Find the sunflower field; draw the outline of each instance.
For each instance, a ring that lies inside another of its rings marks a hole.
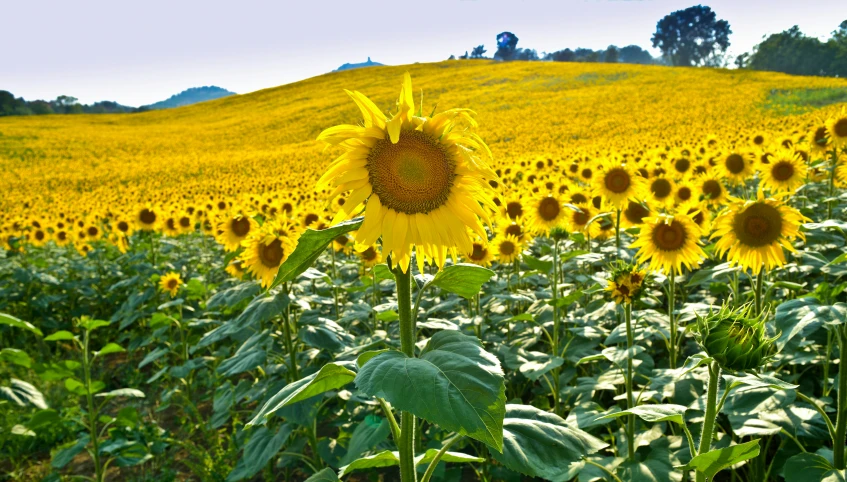
[[[280,87],[176,109],[135,114],[0,118],[0,435],[0,480],[184,481],[609,481],[751,481],[822,482],[847,480],[847,270],[847,81],[747,71],[599,64],[452,61],[339,72]]]

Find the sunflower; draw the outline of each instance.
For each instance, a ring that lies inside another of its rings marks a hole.
[[[847,107],[842,107],[840,113],[827,120],[826,127],[831,144],[836,147],[841,146],[847,146]]]
[[[522,222],[511,222],[506,218],[498,218],[496,225],[498,228],[497,232],[504,236],[509,235],[514,236],[520,243],[528,243],[530,235],[528,234],[524,225]]]
[[[572,232],[585,232],[588,227],[588,223],[596,213],[593,208],[584,203],[580,204],[576,204],[575,206],[577,210],[568,209],[567,211],[569,230]]]
[[[343,234],[333,239],[332,246],[335,252],[341,252],[347,254],[349,254],[353,248],[354,243],[352,239],[345,234]]]
[[[640,200],[646,195],[646,184],[645,179],[637,174],[631,164],[610,161],[601,166],[601,171],[593,180],[593,191],[617,209],[621,209],[631,199]]]
[[[498,261],[502,264],[508,264],[514,262],[523,250],[522,244],[513,235],[506,235],[504,236],[500,236],[491,241],[491,246],[493,246],[496,251]]]
[[[225,269],[225,271],[235,278],[242,279],[245,273],[244,264],[242,260],[236,258],[229,263]]]
[[[674,200],[675,204],[683,204],[687,203],[691,201],[695,198],[695,191],[690,181],[681,181],[677,182],[674,190]]]
[[[472,243],[467,227],[481,237],[487,236],[480,220],[489,221],[484,207],[497,209],[492,200],[494,190],[488,181],[499,178],[480,157],[480,152],[490,158],[490,151],[481,138],[462,125],[476,126],[472,111],[465,109],[452,109],[427,117],[415,109],[411,80],[407,72],[401,89],[396,112],[389,120],[371,100],[358,92],[346,91],[359,108],[364,118],[363,125],[341,125],[326,129],[317,139],[341,147],[346,151],[333,162],[317,183],[316,189],[321,190],[334,183],[336,187],[330,197],[350,190],[346,203],[341,209],[344,218],[352,216],[365,203],[364,221],[356,236],[358,244],[373,245],[381,236],[384,249],[404,271],[408,270],[412,249],[423,253],[417,257],[419,269],[423,268],[424,259],[433,259],[439,266],[444,264],[448,250],[471,251]]]
[[[263,288],[269,287],[276,275],[280,266],[288,257],[294,249],[295,242],[283,234],[279,224],[271,220],[267,220],[261,228],[253,231],[242,243],[244,250],[240,258],[243,262],[243,267],[256,278],[260,280]]]
[[[810,137],[811,151],[815,153],[825,153],[832,145],[832,139],[826,125],[819,125],[811,130]]]
[[[759,188],[756,201],[734,200],[715,220],[715,231],[710,238],[717,239],[715,244],[718,256],[726,255],[732,265],[739,265],[746,269],[751,269],[753,274],[758,274],[763,267],[768,270],[783,265],[787,262],[782,248],[795,252],[792,242],[795,238],[806,239],[800,231],[800,225],[809,220],[795,209],[786,205],[781,201],[790,193],[781,193],[769,198],[764,197],[763,191]]]
[[[643,285],[647,275],[646,271],[638,270],[636,266],[625,264],[620,264],[612,271],[612,275],[605,290],[609,292],[616,304],[630,304],[641,296],[643,289]]]
[[[681,213],[674,215],[659,215],[647,220],[642,226],[637,239],[630,247],[638,248],[637,256],[639,263],[649,262],[649,268],[654,271],[663,270],[667,275],[672,272],[681,273],[683,265],[689,269],[696,268],[705,256],[700,244],[700,229],[688,215]]]
[[[771,160],[769,164],[761,166],[760,171],[762,186],[773,191],[784,191],[793,192],[805,182],[807,167],[798,153],[788,150],[780,150]]]
[[[159,290],[164,293],[169,293],[171,298],[175,297],[179,289],[183,282],[179,273],[175,272],[169,272],[161,277],[159,281]]]
[[[222,244],[225,250],[230,252],[237,250],[252,231],[258,229],[258,223],[251,217],[239,213],[225,218],[217,224],[216,237],[218,242]]]
[[[132,235],[134,231],[134,227],[132,222],[128,219],[124,218],[123,216],[119,216],[112,220],[111,224],[111,228],[113,233],[121,235],[127,237]]]
[[[712,205],[719,205],[723,204],[727,197],[727,191],[722,181],[717,176],[711,175],[701,177],[697,181],[697,187],[701,197],[704,201]]]
[[[649,185],[649,190],[652,195],[648,198],[652,204],[658,207],[669,206],[673,204],[674,198],[675,184],[673,180],[663,176],[659,176],[650,180]]]
[[[28,236],[28,240],[33,246],[37,247],[44,246],[49,240],[49,235],[46,229],[39,227],[32,229]]]
[[[164,217],[162,221],[161,226],[162,233],[170,237],[176,237],[181,233],[178,222],[178,215],[175,213],[171,213]]]
[[[562,225],[567,215],[567,210],[563,205],[559,198],[551,194],[542,194],[533,198],[528,204],[527,221],[529,229],[536,234],[547,234],[553,228]]]
[[[378,245],[375,244],[370,246],[355,245],[355,250],[357,253],[365,268],[371,268],[381,262],[382,260],[380,249]]]
[[[156,209],[150,206],[144,206],[136,209],[135,218],[136,224],[139,229],[147,231],[152,231],[156,229],[159,216]]]
[[[110,243],[116,247],[122,254],[126,254],[129,248],[129,244],[127,236],[124,235],[117,232],[114,232],[109,235],[108,239]]]
[[[190,214],[184,211],[180,211],[175,215],[176,220],[177,228],[180,234],[187,234],[193,232],[195,227],[195,223]]]
[[[649,216],[650,212],[649,208],[643,203],[634,201],[629,201],[626,208],[622,212],[621,221],[621,225],[626,228],[633,227],[642,224],[647,216]]]
[[[732,150],[727,154],[718,159],[717,168],[724,178],[734,185],[740,184],[744,182],[753,175],[754,171],[755,156],[752,153],[740,150]]]
[[[503,216],[514,222],[520,219],[524,214],[524,205],[519,196],[511,195],[502,203],[501,210]]]
[[[470,252],[466,253],[465,257],[469,262],[480,266],[487,267],[491,265],[491,261],[494,259],[494,255],[489,248],[488,242],[481,239],[477,239],[472,244],[473,248]]]
[[[700,229],[703,236],[708,235],[711,230],[712,212],[710,211],[708,203],[691,201],[691,202],[680,205],[677,209],[678,212],[688,215],[691,219]]]

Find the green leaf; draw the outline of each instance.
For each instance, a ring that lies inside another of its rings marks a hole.
[[[549,480],[565,480],[570,465],[580,460],[585,456],[596,452],[609,445],[576,427],[571,427],[560,416],[526,405],[508,404],[506,408],[506,414],[504,422],[504,443],[502,455],[495,451],[489,451],[495,459],[510,469],[532,477],[539,477]]]
[[[704,474],[707,479],[711,479],[718,472],[723,469],[758,456],[760,451],[759,439],[721,449],[713,450],[697,456],[684,466],[680,467],[683,470],[696,470]]]
[[[687,374],[695,369],[700,366],[707,365],[713,361],[713,358],[707,356],[703,354],[696,354],[687,358],[681,370],[681,375]]]
[[[84,329],[89,331],[93,331],[101,327],[107,326],[110,324],[108,321],[91,319],[92,318],[82,317],[79,322],[79,326]]]
[[[795,482],[843,482],[847,481],[847,471],[843,470],[838,470],[824,457],[818,454],[806,453],[800,453],[789,458],[785,463],[783,469],[783,476],[786,481]]]
[[[343,477],[356,470],[387,467],[399,465],[399,452],[394,452],[386,450],[377,454],[360,458],[347,465],[340,468],[339,477]],[[439,461],[450,463],[476,463],[483,462],[484,459],[457,452],[451,452],[447,451]],[[415,465],[429,464],[438,452],[438,449],[428,449],[425,453],[415,457]]]
[[[11,430],[11,434],[15,435],[31,437],[35,437],[36,433],[31,430],[23,425],[18,424],[13,426]]]
[[[379,264],[373,267],[374,273],[376,277],[377,282],[388,279],[395,280],[395,276],[388,266],[385,264]]]
[[[301,235],[295,249],[288,258],[280,267],[271,287],[275,287],[283,283],[292,281],[314,264],[315,262],[335,238],[360,228],[363,221],[362,217],[343,222],[335,226],[319,231],[308,229]]]
[[[229,475],[226,480],[228,482],[234,482],[252,477],[266,466],[271,459],[276,455],[284,444],[288,439],[294,427],[288,424],[283,424],[276,433],[265,427],[261,427],[253,430],[249,440],[245,446],[243,454],[236,467]]]
[[[235,306],[244,300],[255,296],[261,292],[261,286],[255,282],[245,282],[228,289],[218,292],[208,299],[206,306],[208,310]]]
[[[358,367],[360,368],[366,364],[369,360],[378,355],[387,352],[391,350],[387,349],[382,349],[380,350],[375,350],[367,351],[359,355],[356,362]]]
[[[630,414],[635,415],[645,421],[655,423],[659,422],[670,421],[682,425],[684,422],[684,415],[687,409],[685,406],[672,404],[662,404],[658,405],[648,405],[638,406],[631,409],[624,410],[599,417],[598,419],[616,418]]]
[[[57,341],[72,340],[76,337],[69,331],[62,330],[54,333],[43,339],[46,341]]]
[[[145,393],[137,389],[129,388],[121,388],[123,389],[118,389],[107,392],[97,394],[94,396],[107,398],[122,397],[141,398],[145,398]]]
[[[467,299],[473,298],[480,290],[483,284],[496,274],[492,270],[471,264],[458,264],[447,266],[437,273],[429,284],[435,286],[463,297]]]
[[[745,374],[744,376],[738,377],[730,375],[724,375],[728,385],[731,387],[745,386],[751,388],[769,388],[777,390],[790,390],[798,388],[799,385],[792,384],[781,380],[771,376],[761,375]]]
[[[308,478],[303,482],[339,482],[339,479],[335,471],[331,468],[327,467]]]
[[[367,395],[384,398],[399,410],[406,411],[448,430],[469,436],[501,451],[503,446],[503,419],[505,415],[505,382],[498,358],[485,351],[477,338],[454,331],[441,331],[433,335],[419,358],[410,358],[398,351],[388,351],[375,356],[362,366],[355,380],[357,387]]]
[[[12,348],[4,348],[0,350],[0,360],[18,365],[27,368],[31,368],[32,361],[29,355],[23,350]]]
[[[375,415],[368,415],[354,430],[348,446],[346,455],[341,460],[340,465],[347,465],[352,462],[366,452],[372,450],[380,443],[386,440],[390,433],[390,426],[387,420]]]
[[[39,329],[30,323],[26,321],[21,320],[13,316],[4,313],[0,313],[0,325],[8,325],[14,327],[23,329],[29,331],[43,337],[43,334],[40,329]]]
[[[94,353],[95,357],[114,353],[125,352],[126,350],[118,344],[114,343],[109,343],[100,350]]]
[[[27,427],[35,431],[39,431],[43,428],[51,427],[57,424],[61,421],[57,411],[53,409],[44,409],[35,412],[27,423]]]
[[[522,255],[522,259],[529,269],[549,274],[552,270],[553,266],[553,261],[543,261],[537,258],[527,254]]]
[[[356,373],[338,363],[334,362],[325,365],[317,372],[302,379],[287,385],[269,400],[265,404],[254,418],[249,422],[248,426],[258,425],[264,423],[264,419],[282,408],[332,390],[341,388],[354,380]]]
[[[89,442],[89,437],[87,434],[82,436],[77,441],[67,445],[55,452],[51,460],[51,466],[56,469],[60,469],[64,467],[73,460],[74,457],[83,451]]]

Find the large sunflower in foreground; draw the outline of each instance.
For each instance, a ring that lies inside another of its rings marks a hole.
[[[712,235],[712,239],[718,238],[715,244],[718,256],[726,255],[731,264],[741,266],[745,269],[751,269],[753,274],[758,274],[763,267],[769,270],[776,267],[784,265],[786,261],[783,248],[793,252],[792,241],[797,238],[806,239],[800,231],[800,225],[808,220],[795,209],[784,204],[781,200],[789,193],[782,193],[770,198],[765,198],[761,188],[755,201],[734,200],[715,220],[715,231]]]
[[[256,278],[260,280],[263,288],[270,286],[277,274],[279,268],[293,251],[295,243],[285,234],[284,230],[275,221],[266,221],[262,227],[253,231],[242,243],[244,250],[240,257],[243,262],[242,266]]]
[[[388,119],[370,99],[358,92],[346,91],[362,112],[364,119],[363,125],[340,125],[324,130],[317,139],[343,148],[345,152],[332,163],[317,183],[317,191],[336,185],[329,198],[350,190],[347,201],[340,209],[333,222],[349,218],[362,211],[364,203],[364,221],[356,236],[357,243],[369,246],[382,237],[383,249],[404,271],[408,269],[413,248],[417,251],[418,266],[422,269],[425,258],[442,266],[449,251],[471,252],[472,240],[467,227],[481,237],[487,237],[479,218],[489,222],[485,207],[496,210],[492,197],[494,191],[488,181],[498,179],[496,175],[480,157],[481,153],[491,158],[491,153],[480,137],[470,131],[468,127],[474,127],[473,112],[467,109],[451,109],[429,117],[423,116],[422,109],[415,110],[411,80],[407,72],[401,90],[396,113]]]
[[[594,194],[599,195],[617,209],[625,207],[630,198],[640,202],[646,195],[646,183],[644,178],[636,173],[632,165],[619,162],[609,161],[601,165],[601,173],[592,180]]]
[[[642,226],[637,239],[631,246],[638,249],[637,256],[639,263],[649,262],[649,268],[654,271],[663,270],[667,275],[674,271],[679,274],[684,266],[690,269],[697,267],[705,256],[700,244],[700,227],[686,214],[678,212],[675,216],[665,215],[659,215],[648,219]]]

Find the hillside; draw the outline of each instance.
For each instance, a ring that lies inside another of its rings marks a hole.
[[[235,95],[235,93],[216,86],[205,86],[186,89],[178,94],[176,94],[165,100],[152,104],[144,106],[141,109],[155,110],[172,108],[185,106],[229,96]]]
[[[232,96],[191,106],[132,115],[94,115],[0,118],[0,187],[6,194],[0,204],[8,216],[26,216],[32,204],[48,205],[50,209],[88,211],[92,205],[130,211],[138,203],[207,204],[217,200],[238,201],[259,193],[265,201],[291,199],[319,207],[311,187],[335,154],[314,140],[322,129],[338,124],[361,122],[360,113],[343,89],[360,90],[386,111],[394,107],[404,71],[412,73],[416,103],[423,92],[424,110],[466,107],[478,112],[479,132],[493,151],[495,166],[534,166],[537,159],[570,160],[613,152],[635,156],[652,155],[669,148],[702,144],[708,135],[716,135],[727,145],[763,128],[796,133],[817,118],[814,112],[789,116],[765,106],[770,92],[825,88],[847,88],[843,79],[797,77],[761,72],[673,68],[634,65],[453,61],[439,63],[349,70],[243,95]]]

